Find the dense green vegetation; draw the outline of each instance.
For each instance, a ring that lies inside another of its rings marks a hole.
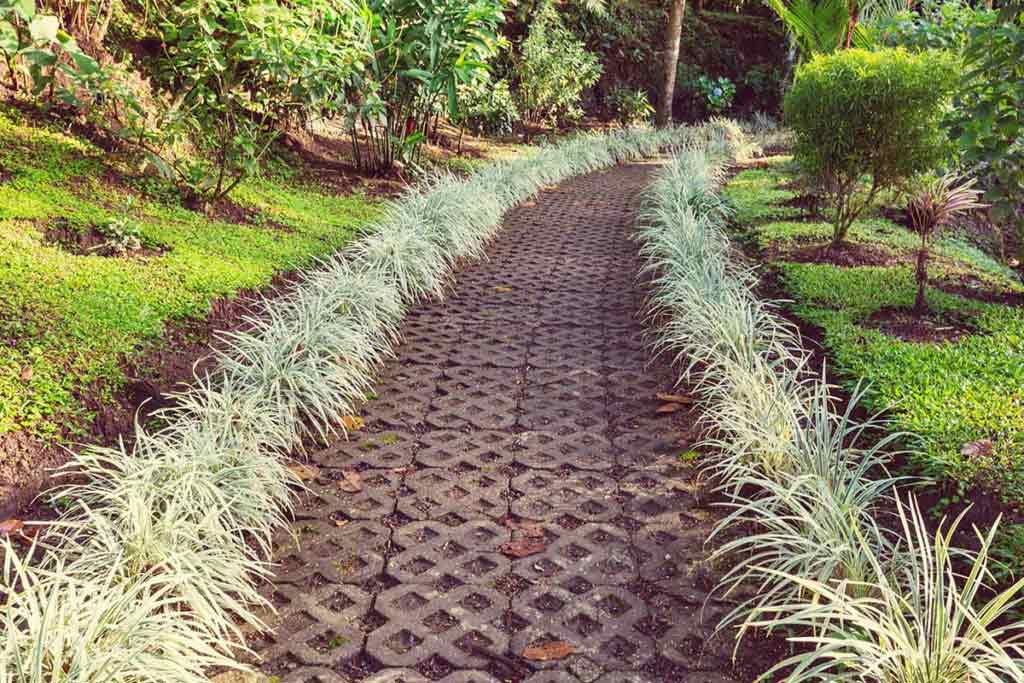
[[[9,341],[0,348],[0,434],[16,429],[43,436],[63,426],[81,425],[81,413],[80,392],[90,389],[109,394],[123,382],[124,360],[158,342],[166,324],[189,317],[205,316],[212,301],[243,289],[265,287],[275,273],[300,267],[348,242],[357,228],[378,213],[373,203],[362,195],[338,196],[309,182],[282,162],[258,179],[245,180],[232,195],[249,217],[243,225],[210,218],[184,208],[173,187],[152,178],[127,176],[120,185],[109,181],[117,176],[100,149],[52,128],[28,123],[12,111],[0,113],[0,167],[5,171],[0,187],[0,286],[4,294],[0,308],[0,336]],[[111,257],[109,246],[127,237],[136,239],[139,247],[126,257]]]
[[[873,247],[892,263],[843,267],[826,262],[794,262],[788,257],[804,247],[825,247],[832,235],[830,224],[811,220],[779,222],[780,212],[796,219],[797,209],[779,206],[796,195],[785,187],[799,172],[788,159],[774,159],[770,168],[744,171],[729,183],[725,193],[738,207],[736,223],[761,253],[773,255],[772,267],[780,274],[781,297],[794,301],[789,308],[802,320],[820,329],[834,367],[850,388],[861,379],[869,382],[864,401],[874,410],[890,410],[896,429],[914,433],[924,440],[920,464],[925,472],[955,481],[953,492],[963,495],[966,486],[981,486],[1015,503],[1024,499],[1024,465],[1018,457],[1024,442],[1024,308],[966,298],[940,290],[964,281],[994,295],[1024,292],[1019,279],[1006,266],[950,233],[940,236],[933,248],[935,259],[926,298],[935,311],[966,319],[964,335],[951,342],[923,343],[899,339],[879,329],[871,317],[883,309],[912,307],[916,292],[913,263],[918,239],[910,230],[880,216],[876,211],[853,223],[847,239],[853,244]],[[983,440],[992,441],[979,453],[965,446]]]

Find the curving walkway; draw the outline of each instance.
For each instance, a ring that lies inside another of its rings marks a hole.
[[[278,548],[279,573],[267,593],[279,610],[272,632],[251,640],[264,672],[279,681],[492,683],[496,681],[638,683],[649,681],[717,682],[747,676],[730,668],[731,644],[711,637],[712,626],[729,606],[705,601],[710,582],[703,545],[712,519],[678,458],[693,417],[659,414],[656,393],[672,390],[671,374],[663,361],[653,364],[642,343],[642,292],[635,282],[640,263],[630,236],[640,193],[656,166],[636,163],[570,181],[510,213],[487,261],[463,269],[451,299],[418,307],[405,321],[405,341],[365,410],[365,428],[312,457],[318,473],[296,512],[295,541],[282,534]]]

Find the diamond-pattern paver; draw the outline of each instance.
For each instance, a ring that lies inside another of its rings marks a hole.
[[[365,426],[307,456],[318,468],[297,501],[294,523],[274,538],[275,579],[264,594],[279,609],[268,630],[249,639],[265,673],[287,683],[727,683],[735,678],[730,647],[713,626],[728,607],[710,597],[707,538],[716,516],[701,504],[700,487],[678,459],[700,429],[667,358],[652,358],[646,342],[640,260],[631,235],[640,192],[653,166],[638,164],[597,173],[548,189],[509,214],[485,261],[464,266],[449,297],[411,309],[402,327],[401,343],[359,412]],[[552,640],[569,644],[570,654],[546,662],[523,654]],[[658,394],[671,393],[683,409],[665,414]]]

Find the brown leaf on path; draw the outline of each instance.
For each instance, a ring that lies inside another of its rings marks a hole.
[[[657,393],[656,398],[661,401],[668,403],[687,405],[692,404],[694,401],[693,397],[683,395],[667,393]]]
[[[522,653],[522,657],[528,660],[535,661],[551,661],[563,659],[576,652],[576,648],[572,645],[564,641],[549,641],[549,642],[528,646]]]
[[[362,417],[354,415],[341,416],[341,422],[345,430],[349,432],[361,430],[365,426],[365,422]]]
[[[345,492],[352,493],[357,493],[362,491],[361,475],[355,470],[346,469],[341,471],[343,478],[337,481],[338,488]]]
[[[514,291],[512,287],[504,286],[498,286],[494,288],[496,292],[503,293],[509,293],[513,291]]]
[[[665,403],[660,406],[656,409],[656,413],[663,414],[668,414],[676,412],[684,408],[683,404],[675,403]]]
[[[300,463],[290,463],[287,467],[301,482],[306,482],[316,478],[321,473],[317,466]]]
[[[516,539],[504,544],[499,547],[499,552],[513,558],[522,558],[541,553],[547,549],[547,545],[544,541],[533,538],[525,537]]]
[[[17,519],[10,519],[0,522],[0,535],[11,535],[19,532],[23,529],[25,525],[24,521]]]

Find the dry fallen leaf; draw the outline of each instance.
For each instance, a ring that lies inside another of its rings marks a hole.
[[[500,546],[499,550],[501,553],[513,558],[522,558],[541,553],[547,549],[547,544],[542,540],[538,540],[533,538],[526,537],[516,539]]]
[[[352,432],[353,431],[357,431],[365,426],[365,422],[362,417],[354,415],[346,415],[341,418],[341,421],[346,431]]]
[[[320,470],[316,466],[298,463],[292,463],[288,465],[288,469],[302,482],[306,482],[316,478],[320,474]]]
[[[523,658],[533,661],[550,661],[563,659],[576,652],[576,650],[574,646],[564,641],[550,641],[542,644],[528,646],[522,653]]]
[[[963,445],[960,452],[964,457],[969,457],[973,458],[980,457],[988,457],[992,455],[994,447],[994,443],[989,439],[984,439],[972,442]]]
[[[513,287],[502,286],[498,286],[494,288],[496,292],[503,293],[509,293],[513,291]]]
[[[657,393],[656,396],[658,400],[669,403],[685,405],[692,404],[693,402],[693,398],[689,396],[667,393]]]
[[[660,406],[656,409],[656,413],[663,414],[667,414],[676,412],[684,408],[684,406],[678,403],[665,403]]]
[[[343,491],[350,493],[359,493],[362,489],[361,476],[356,470],[342,470],[342,478],[337,482],[337,486]]]
[[[4,521],[0,522],[0,535],[11,535],[19,532],[24,528],[24,523],[22,520],[14,519],[9,519]]]

